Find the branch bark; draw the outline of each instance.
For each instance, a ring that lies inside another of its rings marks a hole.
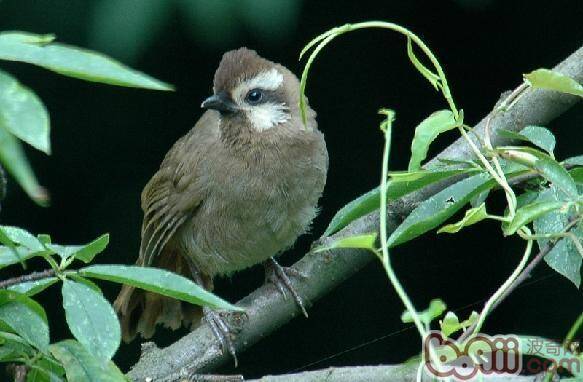
[[[149,379],[163,382],[178,381],[186,375],[211,371],[229,360],[229,356],[222,353],[208,325],[204,323],[195,330],[168,347],[161,349],[152,344],[144,344],[141,358],[128,374],[133,381],[145,381]],[[305,302],[313,302],[320,298],[373,260],[373,256],[363,250],[338,250],[333,253],[329,252],[315,254],[310,252],[293,266],[308,277],[304,280],[294,282],[294,286]],[[240,328],[235,343],[236,350],[241,352],[289,321],[299,313],[292,299],[286,299],[272,286],[264,285],[236,304],[246,310],[247,315],[234,317],[232,324]],[[510,144],[510,140],[495,133],[501,129],[517,131],[528,125],[546,125],[580,101],[577,97],[550,91],[529,89],[509,111],[491,116],[491,141],[494,146]],[[455,181],[451,179],[428,187],[391,203],[389,207],[388,226],[389,233],[393,231],[403,218],[411,212],[416,205]],[[378,231],[379,216],[377,212],[360,218],[333,236],[318,240],[318,244],[325,244],[344,237]],[[441,159],[467,160],[473,158],[471,148],[461,137],[426,165],[435,166]],[[558,65],[554,69],[579,81],[583,83],[583,46]],[[478,136],[483,136],[487,116],[473,129]]]
[[[56,274],[55,270],[51,269],[46,270],[37,272],[33,272],[29,274],[0,281],[0,289],[5,289],[11,286],[22,283],[26,282],[35,281],[41,280],[50,277],[55,276]]]

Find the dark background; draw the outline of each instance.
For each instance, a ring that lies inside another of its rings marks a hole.
[[[38,207],[10,180],[8,196],[2,206],[2,224],[21,226],[35,233],[50,233],[58,243],[85,243],[105,232],[112,233],[109,249],[97,259],[104,263],[132,263],[138,255],[140,218],[139,193],[171,145],[194,124],[201,113],[199,103],[211,92],[212,76],[223,52],[243,45],[258,50],[264,57],[280,62],[299,74],[304,65],[297,60],[299,51],[310,39],[329,28],[345,23],[376,19],[395,22],[414,30],[434,50],[446,71],[457,105],[464,109],[467,123],[474,124],[491,109],[501,92],[520,84],[522,73],[541,67],[552,67],[580,46],[583,40],[583,1],[530,1],[488,0],[472,1],[308,1],[278,0],[221,1],[119,0],[96,1],[46,0],[5,0],[0,3],[0,29],[57,34],[59,41],[103,51],[149,74],[175,85],[178,91],[170,93],[113,87],[70,79],[23,64],[0,63],[5,68],[38,93],[51,113],[53,154],[48,157],[27,147],[27,152],[41,183],[51,191],[52,205],[48,208]],[[391,169],[405,169],[414,126],[431,112],[447,106],[443,100],[408,63],[404,38],[389,31],[372,30],[355,32],[337,39],[323,51],[313,67],[306,91],[327,139],[331,162],[321,213],[314,225],[313,234],[304,237],[280,261],[291,265],[322,232],[337,209],[379,183],[381,147],[377,109],[387,106],[397,111]],[[240,356],[240,366],[236,371],[250,377],[331,366],[403,362],[416,353],[419,344],[416,331],[399,322],[403,308],[378,264],[374,262],[310,309],[310,319],[298,318]],[[453,236],[436,236],[432,233],[393,251],[396,270],[418,308],[424,308],[432,298],[440,297],[462,317],[481,308],[484,299],[500,285],[518,262],[524,243],[503,239],[498,224],[484,223]],[[540,335],[560,340],[583,307],[580,291],[545,265],[539,266],[528,286],[518,290],[491,316],[484,330],[492,334],[509,332]],[[558,158],[581,153],[583,118],[580,105],[551,124],[558,137]],[[219,283],[218,293],[232,302],[260,285],[264,274],[258,266]],[[53,342],[68,336],[57,287],[38,296],[49,312]],[[115,360],[125,370],[137,360],[139,342],[123,345]],[[160,330],[154,340],[161,345],[170,343],[182,334]],[[439,139],[434,152],[453,141],[454,133]],[[118,291],[114,285],[104,285],[107,296],[113,299]],[[15,267],[1,277],[15,276],[20,271]],[[222,371],[235,372],[230,366]]]

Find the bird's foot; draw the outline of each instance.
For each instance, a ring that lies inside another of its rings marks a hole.
[[[239,366],[235,348],[233,341],[235,337],[234,331],[221,314],[220,312],[211,309],[204,306],[203,311],[204,318],[209,325],[214,335],[219,342],[222,352],[228,351],[233,358],[235,367]]]
[[[308,277],[292,267],[281,267],[274,258],[271,258],[264,263],[266,275],[266,282],[270,282],[274,284],[283,296],[287,298],[286,288],[290,293],[306,318],[308,315],[303,301],[291,283],[290,277],[303,278]]]

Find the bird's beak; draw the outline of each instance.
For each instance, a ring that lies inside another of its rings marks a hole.
[[[230,113],[236,111],[237,107],[235,103],[231,100],[227,94],[223,92],[220,92],[216,94],[209,97],[202,102],[201,108],[208,109],[213,109],[218,111],[222,113]]]

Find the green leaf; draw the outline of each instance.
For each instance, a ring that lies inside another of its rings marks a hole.
[[[49,331],[46,314],[41,306],[33,300],[21,294],[12,291],[0,290],[0,320],[13,331],[32,345],[45,353],[48,349],[49,341]]]
[[[22,32],[5,32],[0,34],[0,59],[24,62],[40,66],[64,75],[84,80],[122,86],[143,88],[155,90],[172,90],[172,86],[155,79],[143,73],[134,70],[104,55],[84,49],[57,43],[38,44],[29,42],[32,34],[22,34]]]
[[[94,265],[79,270],[79,274],[86,277],[95,278],[129,285],[170,297],[189,302],[193,304],[207,306],[218,309],[224,309],[242,311],[242,309],[230,304],[213,294],[207,291],[192,281],[184,277],[162,269],[134,266],[110,265]]]
[[[583,184],[583,168],[576,168],[571,170],[570,169],[569,173],[575,182],[579,184]]]
[[[23,294],[29,296],[29,297],[37,294],[41,292],[50,286],[56,283],[59,279],[56,277],[49,277],[44,279],[32,281],[25,282],[13,285],[7,288],[9,290]]]
[[[440,84],[439,82],[440,80],[439,76],[430,71],[430,70],[421,63],[414,53],[411,39],[408,36],[407,41],[407,53],[410,60],[415,67],[432,85],[437,91]]]
[[[377,233],[372,233],[368,234],[356,235],[343,238],[336,240],[331,243],[327,245],[321,246],[314,250],[315,253],[333,249],[348,248],[355,248],[366,249],[374,251],[376,249],[375,245],[377,237]]]
[[[79,283],[81,283],[92,289],[97,292],[97,293],[102,294],[102,292],[99,286],[95,283],[89,279],[82,277],[75,273],[77,271],[71,271],[65,273],[67,277]]]
[[[555,137],[550,130],[539,126],[529,125],[524,128],[518,133],[507,130],[499,130],[499,134],[508,138],[530,142],[549,153],[552,157],[556,145],[556,141]]]
[[[35,44],[44,45],[51,42],[55,41],[55,35],[53,34],[38,35],[36,34],[25,32],[4,32],[3,37],[6,41],[10,41],[22,43]]]
[[[39,234],[38,233],[37,238],[43,245],[50,244],[52,241],[50,235],[46,234]]]
[[[539,69],[524,75],[524,77],[532,87],[537,88],[552,90],[575,95],[583,97],[583,86],[573,79],[560,73],[546,69]]]
[[[61,258],[66,259],[72,256],[86,263],[91,262],[95,256],[104,250],[107,246],[109,242],[109,234],[105,234],[86,245],[74,245],[66,246],[55,244],[48,244],[47,247],[57,253]]]
[[[37,351],[25,340],[21,337],[15,334],[8,332],[0,331],[0,349],[2,350],[2,354],[0,356],[0,360],[4,362],[13,361],[19,358],[26,357],[30,357],[34,355]]]
[[[579,156],[577,156],[566,159],[563,163],[566,165],[577,166],[583,166],[583,155]]]
[[[4,71],[0,70],[0,126],[35,148],[50,155],[49,120],[49,115],[44,105],[34,92],[20,84],[16,79]]]
[[[74,254],[75,258],[79,259],[85,263],[90,263],[94,258],[98,254],[102,252],[106,248],[109,243],[109,234],[103,234],[98,238],[94,240],[90,243],[81,247],[81,249]]]
[[[120,325],[115,312],[113,308],[108,301],[104,298],[102,294],[83,284],[66,279],[63,283],[62,293],[63,295],[63,305],[66,315],[66,320],[72,333],[79,342],[87,348],[87,350],[97,358],[103,361],[109,360],[116,352],[121,342],[121,332]]]
[[[19,263],[36,256],[39,256],[45,252],[43,251],[36,251],[20,246],[12,248],[5,246],[0,246],[0,269],[10,265]]]
[[[27,382],[64,382],[64,380],[60,377],[64,376],[65,372],[62,366],[56,361],[45,357],[40,359],[30,366],[31,368],[27,375]]]
[[[475,196],[495,186],[495,181],[490,178],[487,174],[482,173],[462,180],[446,188],[419,204],[397,228],[388,239],[388,243],[390,247],[396,246],[412,239],[438,226],[457,212]]]
[[[23,229],[17,227],[9,226],[0,226],[0,231],[9,239],[15,244],[19,244],[31,250],[36,251],[44,251],[46,250],[42,243],[33,235]]]
[[[478,207],[485,202],[488,197],[490,193],[490,191],[488,190],[477,195],[470,200],[470,205],[474,208]]]
[[[434,319],[442,315],[447,308],[445,303],[440,299],[433,299],[430,303],[429,307],[423,311],[418,313],[421,321],[427,325],[431,323]],[[414,322],[412,316],[408,310],[402,313],[401,319],[403,323],[410,323]]]
[[[126,378],[112,362],[103,362],[98,360],[79,343],[73,340],[66,340],[54,344],[50,346],[50,350],[54,357],[63,364],[68,382],[127,382]]]
[[[526,225],[545,214],[558,210],[566,206],[565,202],[557,201],[539,201],[524,206],[518,209],[514,218],[509,224],[503,224],[503,231],[506,236],[514,234],[520,228]]]
[[[374,211],[380,209],[380,188],[378,187],[360,196],[346,205],[337,212],[331,221],[323,235],[325,237],[329,236],[343,228],[353,221]]]
[[[544,258],[545,262],[554,270],[568,279],[578,288],[581,286],[581,277],[582,255],[578,250],[572,239],[567,237],[559,240],[548,254]],[[580,243],[583,243],[583,227],[579,226],[571,231]]]
[[[438,135],[444,132],[455,128],[457,124],[453,114],[450,110],[440,110],[432,114],[424,120],[416,127],[414,136],[411,147],[411,157],[408,168],[409,171],[416,170],[420,168],[422,161],[426,158],[429,146]]]
[[[554,270],[568,279],[579,289],[581,282],[581,274],[582,258],[571,238],[563,238],[556,242],[551,250],[544,258],[545,262]],[[563,232],[566,227],[569,223],[569,215],[557,211],[553,211],[542,216],[533,221],[534,230],[537,235],[550,234]],[[539,194],[538,202],[558,202],[560,197],[555,187],[546,189]],[[583,227],[578,227],[571,231],[581,240],[583,240]],[[538,245],[541,250],[549,244],[549,239],[538,239]]]
[[[389,200],[394,200],[405,195],[429,185],[456,175],[476,173],[478,171],[474,169],[433,169],[429,170],[421,170],[410,173],[412,178],[407,178],[403,175],[394,176],[398,173],[392,173],[392,178],[388,181],[387,188],[387,196]],[[323,236],[329,236],[343,228],[355,220],[380,208],[380,188],[377,187],[349,203],[336,213],[325,232]]]
[[[39,205],[44,206],[48,205],[49,197],[47,192],[38,182],[25,155],[24,151],[19,141],[4,127],[0,120],[0,160],[6,169],[16,180],[28,195],[32,199]]]
[[[456,223],[446,225],[439,229],[436,233],[455,233],[459,232],[463,228],[475,224],[487,218],[488,216],[486,209],[485,203],[482,203],[480,206],[467,210],[463,219]]]
[[[500,147],[498,152],[505,158],[527,166],[536,170],[545,178],[552,183],[559,189],[566,194],[568,199],[578,199],[578,193],[575,182],[566,169],[555,160],[546,154],[533,148],[525,147]]]
[[[477,312],[473,311],[468,319],[460,322],[456,314],[450,311],[444,316],[443,320],[440,320],[440,324],[441,330],[444,336],[448,337],[452,334],[462,329],[466,329],[479,319],[479,315]]]

